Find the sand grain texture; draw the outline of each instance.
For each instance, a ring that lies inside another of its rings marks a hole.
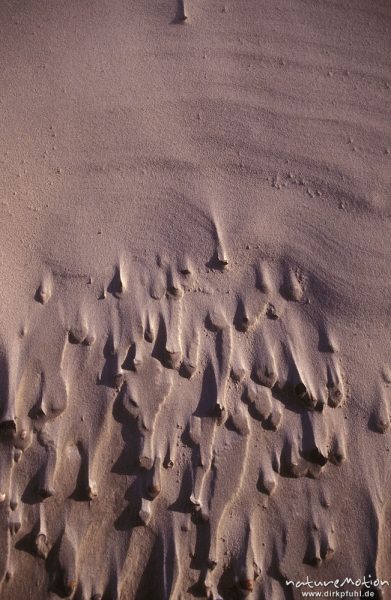
[[[23,1],[3,0],[0,7],[0,563],[1,599],[157,600],[203,598],[299,599],[301,593],[285,586],[285,580],[379,577],[390,580],[391,248],[391,4],[385,0],[272,0],[165,0]]]

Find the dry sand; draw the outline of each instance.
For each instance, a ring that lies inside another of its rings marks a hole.
[[[391,578],[390,502],[391,304],[391,65],[391,3],[387,0],[186,0],[184,4],[175,0],[2,0],[0,8],[0,392],[1,396],[0,545],[1,600],[90,599],[158,600],[202,598],[299,599],[302,594],[285,585],[285,579]]]

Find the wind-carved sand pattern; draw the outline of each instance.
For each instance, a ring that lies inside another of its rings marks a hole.
[[[248,248],[247,259],[231,270],[231,259],[216,230],[216,252],[205,267],[184,256],[158,256],[153,266],[135,258],[121,256],[109,276],[60,277],[48,269],[35,293],[32,289],[30,313],[12,339],[1,341],[2,402],[1,437],[2,590],[11,592],[27,553],[46,565],[36,583],[43,597],[102,598],[179,598],[290,597],[283,579],[289,575],[289,564],[285,565],[287,515],[279,500],[280,487],[308,506],[302,532],[301,564],[317,567],[332,561],[339,542],[332,509],[335,499],[327,484],[348,457],[345,420],[349,395],[349,378],[342,361],[342,343],[331,323],[322,322],[319,299],[311,297],[310,274],[286,260],[276,261]],[[385,433],[390,426],[388,388],[389,372],[384,370],[380,383],[382,395],[367,423],[375,430]],[[273,537],[266,533],[269,510],[273,515]]]
[[[28,2],[0,1],[0,600],[191,600],[195,598],[267,600],[299,600],[301,593],[284,582],[378,576],[391,582],[391,420],[391,238],[390,1],[246,0],[116,0]]]

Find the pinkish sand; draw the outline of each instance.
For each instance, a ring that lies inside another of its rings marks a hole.
[[[391,599],[391,344],[391,3],[387,0],[159,0],[2,0],[0,7],[0,592],[0,600],[187,600],[196,599],[299,600],[308,587],[297,588],[285,582],[380,579],[390,582],[371,589],[372,598]],[[344,590],[365,589],[362,583],[346,583]]]

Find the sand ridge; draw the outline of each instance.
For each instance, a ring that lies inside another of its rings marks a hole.
[[[308,280],[299,269],[274,270],[258,251],[246,250],[254,259],[232,271],[228,252],[212,266],[179,268],[160,256],[155,265],[140,273],[124,259],[107,282],[87,278],[82,282],[46,274],[31,301],[32,314],[15,341],[19,350],[16,374],[4,364],[3,371],[9,374],[9,394],[2,413],[2,442],[8,457],[2,468],[2,499],[8,506],[9,533],[2,564],[6,580],[12,566],[12,539],[21,527],[25,505],[31,507],[26,518],[33,528],[20,540],[20,547],[48,561],[50,589],[60,595],[97,587],[96,593],[121,594],[127,553],[132,557],[132,530],[145,526],[153,532],[154,544],[171,544],[167,558],[159,557],[153,567],[163,570],[155,579],[159,597],[176,597],[189,577],[189,568],[200,572],[195,586],[217,598],[220,579],[227,572],[241,590],[259,589],[260,574],[278,568],[271,576],[282,583],[286,571],[274,561],[267,568],[257,531],[269,498],[278,498],[280,482],[300,478],[315,480],[310,493],[320,495],[309,503],[307,540],[302,548],[304,564],[318,566],[332,557],[338,544],[327,484],[321,492],[314,483],[347,461],[349,382],[342,358],[341,344],[329,324],[320,323],[317,305],[308,292]],[[118,532],[127,532],[127,541],[111,535],[101,541],[101,553],[94,548],[94,561],[103,560],[93,571],[87,570],[90,529],[96,529],[97,518]],[[384,434],[390,427],[389,394],[383,378],[381,397],[368,421],[371,428]],[[116,554],[116,593],[110,580],[103,583],[110,553]],[[118,475],[125,476],[129,490],[118,497]],[[145,594],[142,583],[135,597]]]

